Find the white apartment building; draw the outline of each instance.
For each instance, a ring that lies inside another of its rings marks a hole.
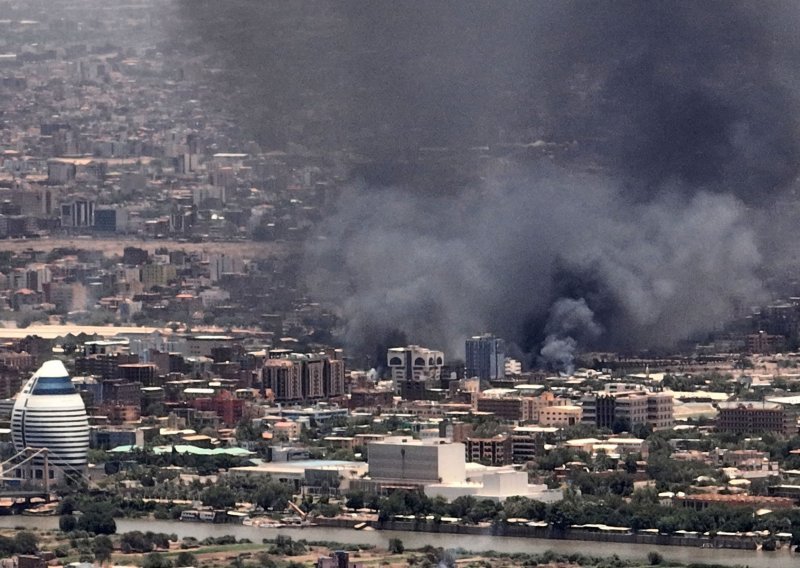
[[[411,381],[440,380],[444,363],[444,353],[415,345],[410,345],[406,347],[397,347],[388,349],[387,358],[393,383],[397,387],[404,382]]]

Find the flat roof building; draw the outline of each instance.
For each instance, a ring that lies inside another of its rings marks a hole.
[[[439,438],[422,441],[411,438],[397,436],[370,443],[369,452],[369,477],[377,481],[442,482],[463,480],[465,476],[465,446],[460,443],[448,443],[443,439]]]
[[[792,435],[798,433],[795,413],[786,411],[783,405],[771,402],[727,402],[718,404],[719,412],[716,423],[717,430],[723,432],[746,434],[749,433],[772,432],[784,435]]]

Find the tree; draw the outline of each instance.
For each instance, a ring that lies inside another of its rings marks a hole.
[[[622,496],[629,496],[633,491],[633,478],[628,474],[619,472],[615,472],[607,479],[608,489],[611,493]]]
[[[458,518],[466,518],[469,513],[475,508],[477,501],[474,496],[469,495],[461,496],[455,499],[450,505],[450,515]]]
[[[185,551],[181,551],[176,557],[175,562],[175,567],[181,567],[196,566],[196,559],[193,554]]]
[[[257,565],[261,568],[277,568],[277,563],[270,556],[267,552],[263,552],[256,553],[256,557]]]
[[[303,554],[306,552],[306,547],[300,542],[293,541],[291,537],[284,535],[277,535],[273,545],[269,550],[270,554],[286,556],[295,556]]]
[[[493,520],[496,516],[500,507],[497,503],[489,499],[482,499],[476,503],[474,507],[471,508],[467,514],[467,518],[473,523],[478,523],[487,520]]]
[[[17,554],[36,554],[38,550],[38,538],[34,533],[27,531],[19,531],[14,538],[14,549]]]
[[[351,509],[360,509],[364,508],[365,503],[363,491],[351,491],[346,494],[346,506]]]
[[[611,427],[614,434],[618,434],[624,432],[631,432],[631,424],[629,419],[623,417],[615,419]]]
[[[650,551],[647,556],[649,564],[654,566],[662,564],[664,559],[660,553],[655,551]]]
[[[160,553],[152,552],[146,556],[141,567],[146,568],[172,568],[172,564],[170,560],[169,560]]]
[[[554,503],[549,509],[547,513],[546,519],[555,530],[563,530],[575,523],[576,513],[574,506],[566,501]]]
[[[89,449],[87,458],[89,463],[99,464],[100,463],[104,463],[110,460],[108,453],[106,451],[99,449]]]
[[[243,418],[238,424],[236,430],[236,441],[256,441],[261,440],[261,432],[257,429],[253,423],[253,421],[246,418]]]
[[[282,510],[286,508],[288,501],[292,496],[292,492],[288,485],[275,481],[268,481],[257,490],[254,500],[257,505],[265,509]]]
[[[153,548],[153,544],[151,540],[147,539],[143,533],[139,531],[133,531],[122,534],[120,541],[122,551],[126,553],[135,552],[150,552]]]
[[[405,551],[403,541],[397,538],[390,538],[388,546],[388,551],[393,554],[401,554]]]
[[[226,509],[234,507],[236,502],[236,496],[229,487],[216,485],[205,490],[202,495],[202,501],[204,505],[210,506],[216,509]]]
[[[92,548],[94,555],[94,559],[101,564],[110,560],[113,550],[113,543],[109,537],[105,535],[98,535],[92,542]]]
[[[368,496],[365,504],[366,508],[370,509],[374,511],[379,511],[381,504],[381,498],[375,493]]]
[[[616,461],[612,458],[603,450],[599,450],[596,455],[594,459],[594,467],[595,471],[601,472],[613,469],[616,465]]]
[[[71,532],[75,530],[77,525],[77,519],[71,514],[64,514],[59,517],[59,528],[62,532],[67,533]]]
[[[12,556],[15,552],[15,542],[13,538],[2,535],[0,535],[0,556],[4,557],[8,557]]]
[[[421,565],[426,566],[433,566],[447,568],[455,568],[456,564],[455,558],[451,552],[447,551],[442,548],[425,547],[419,550],[425,553],[425,562]]]
[[[633,427],[633,435],[638,438],[647,439],[653,432],[653,427],[648,424],[644,424],[640,423]]]
[[[633,454],[628,454],[625,458],[624,463],[626,472],[630,474],[636,473],[638,469],[637,463],[638,459],[637,455]]]
[[[71,498],[66,498],[59,503],[56,510],[57,514],[62,515],[69,515],[73,513],[75,509],[74,502]]]
[[[673,534],[677,530],[679,530],[680,522],[678,518],[674,515],[667,515],[669,516],[664,516],[657,520],[656,527],[661,534]]]
[[[116,531],[116,524],[110,510],[98,505],[93,506],[87,506],[83,512],[77,523],[77,529],[97,534],[114,534]]]
[[[87,542],[84,542],[78,549],[79,554],[78,557],[79,562],[92,563],[94,559],[94,555]]]

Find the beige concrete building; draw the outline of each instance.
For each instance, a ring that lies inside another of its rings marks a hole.
[[[581,422],[583,409],[579,406],[575,405],[560,405],[558,406],[552,406],[544,408],[540,413],[538,422],[541,426],[556,427],[562,428],[575,425]]]

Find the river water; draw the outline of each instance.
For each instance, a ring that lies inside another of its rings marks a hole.
[[[669,560],[687,563],[698,562],[748,566],[752,568],[796,568],[800,560],[799,556],[784,550],[772,552],[744,550],[695,548],[581,541],[469,535],[457,535],[400,531],[358,531],[350,529],[323,527],[289,528],[264,528],[225,524],[190,523],[177,521],[130,519],[116,519],[118,533],[132,531],[174,533],[180,538],[191,536],[198,539],[231,535],[258,543],[264,538],[274,538],[280,534],[310,541],[330,541],[348,544],[367,544],[385,548],[390,538],[400,538],[407,549],[429,545],[451,549],[462,548],[476,553],[491,550],[506,552],[543,553],[549,550],[565,554],[579,553],[594,556],[610,556],[615,554],[624,559],[644,559],[649,551],[656,550]],[[49,530],[58,528],[58,518],[52,517],[0,516],[0,528],[22,527]]]

